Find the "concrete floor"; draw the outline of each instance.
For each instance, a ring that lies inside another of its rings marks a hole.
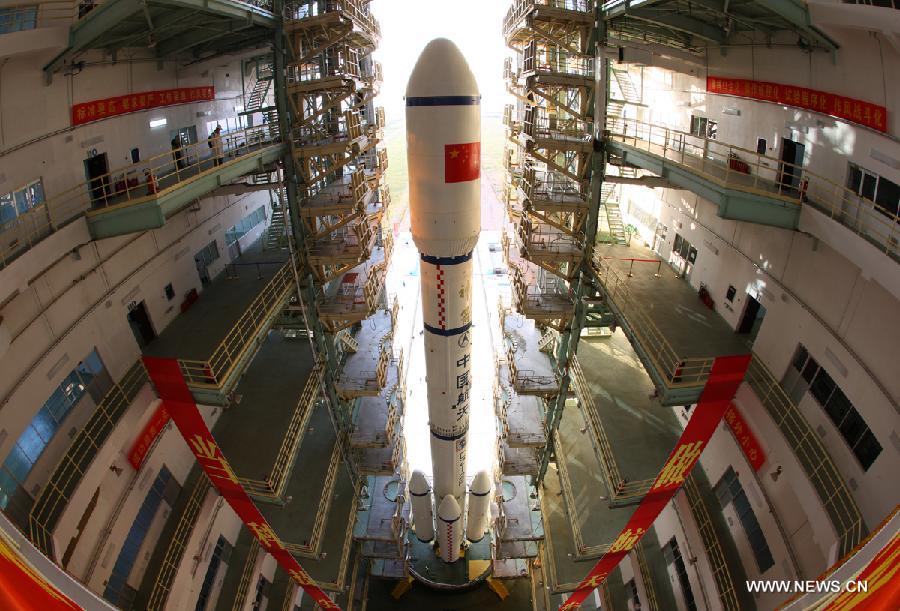
[[[262,240],[258,240],[252,246],[244,250],[240,257],[232,261],[237,278],[232,278],[222,272],[200,294],[200,298],[185,312],[176,317],[144,350],[145,355],[184,359],[207,360],[222,340],[273,276],[284,264],[288,257],[288,252],[284,250],[262,250]]]
[[[634,244],[630,246],[620,245],[597,246],[596,253],[610,263],[621,278],[626,281],[630,293],[653,319],[656,325],[675,351],[681,357],[710,357],[748,353],[749,349],[746,337],[735,333],[721,317],[701,302],[696,291],[664,262],[660,264],[635,262],[632,269],[631,262],[623,259],[631,258],[660,260],[659,256],[648,248]],[[630,269],[634,272],[631,278],[626,277]],[[658,269],[661,277],[655,277]]]
[[[304,338],[286,339],[277,331],[270,331],[265,341],[239,381],[233,396],[241,401],[226,410],[215,424],[214,435],[239,478],[265,480],[271,472],[288,426],[314,364],[308,341]]]
[[[600,420],[604,428],[622,477],[629,481],[637,481],[655,477],[682,432],[672,407],[661,406],[659,400],[650,397],[654,390],[652,382],[629,342],[620,329],[605,338],[582,337],[578,347],[578,358],[593,396]]]

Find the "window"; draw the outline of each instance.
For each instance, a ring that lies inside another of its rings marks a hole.
[[[0,9],[0,34],[15,32],[34,29],[37,27],[37,6],[21,6],[23,7],[4,8]]]
[[[765,155],[767,150],[767,140],[763,138],[758,138],[756,152],[760,155]]]
[[[213,240],[197,253],[195,258],[200,261],[203,265],[207,266],[214,261],[218,259],[220,255],[217,246],[217,242]]]
[[[223,537],[219,536],[207,569],[195,609],[197,611],[204,611],[209,603],[211,598],[215,598],[216,592],[212,592],[218,574],[222,565],[227,566],[233,546]],[[221,586],[221,582],[217,585]]]
[[[761,574],[775,564],[759,523],[737,476],[730,466],[715,487],[715,492],[720,504],[720,508],[724,511],[729,504],[733,504],[734,511],[736,512],[750,544],[758,569]]]
[[[696,603],[692,591],[684,562],[678,545],[674,536],[662,549],[664,558],[667,564],[673,567],[677,577],[688,611],[697,611]]]
[[[5,225],[13,221],[18,217],[25,214],[44,201],[44,193],[41,179],[28,184],[21,188],[5,194],[0,194],[0,225]]]
[[[103,594],[103,598],[120,607],[130,609],[136,595],[136,591],[127,584],[128,577],[137,559],[137,555],[145,539],[152,522],[165,496],[166,488],[172,477],[170,472],[166,467],[162,467],[156,479],[150,488],[122,545]]]
[[[706,138],[715,139],[717,134],[717,122],[704,117],[694,116],[692,114],[691,121],[690,133],[701,138]]]
[[[862,197],[874,202],[876,210],[890,217],[897,215],[900,211],[900,186],[893,182],[853,163],[849,163],[847,183],[847,188]]]
[[[17,440],[0,468],[0,509],[6,509],[12,497],[25,482],[41,454],[57,433],[66,417],[85,394],[89,394],[96,399],[106,393],[104,388],[98,388],[109,376],[99,374],[105,374],[105,368],[95,349],[67,375],[52,393]]]
[[[882,451],[882,447],[864,420],[847,397],[829,374],[808,352],[804,346],[800,343],[781,383],[795,403],[799,402],[807,392],[818,402],[838,430],[865,471],[871,466]]]
[[[249,232],[254,227],[265,220],[265,208],[261,206],[226,231],[226,244],[231,245]]]

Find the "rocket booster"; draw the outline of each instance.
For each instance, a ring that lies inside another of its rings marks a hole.
[[[476,82],[460,50],[448,39],[435,39],[426,46],[417,61],[409,80],[406,93],[406,111],[411,227],[413,239],[420,253],[421,288],[434,497],[443,507],[447,495],[452,495],[460,512],[465,506],[466,445],[469,421],[469,397],[471,382],[472,252],[478,240],[480,229],[480,97]]]

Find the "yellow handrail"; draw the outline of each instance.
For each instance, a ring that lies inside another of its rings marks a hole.
[[[242,571],[241,576],[232,607],[232,611],[240,611],[242,610],[247,597],[256,564],[258,553],[260,546],[258,541],[254,537],[251,541],[247,556]]]
[[[677,130],[632,119],[617,118],[607,122],[608,137],[638,149],[677,163],[693,173],[726,187],[778,200],[789,206],[810,205],[875,244],[887,254],[895,258],[900,257],[900,215],[879,209],[872,201],[835,182],[800,165],[793,164],[747,149]]]
[[[258,295],[254,299],[207,360],[179,359],[181,371],[190,386],[202,388],[221,388],[235,367],[243,358],[263,328],[272,322],[273,316],[283,305],[293,289],[293,274],[291,268],[292,263],[289,259],[274,275]]]
[[[5,238],[0,250],[0,265],[22,252],[25,244],[29,248],[70,221],[84,214],[95,216],[158,198],[162,194],[191,182],[222,165],[228,165],[245,156],[276,144],[278,140],[270,131],[269,124],[222,134],[221,144],[211,148],[206,140],[168,151],[79,183],[74,186],[46,199],[43,203],[0,229],[0,234],[15,236],[11,242]]]
[[[42,489],[29,513],[30,540],[49,557],[54,558],[52,534],[57,522],[79,483],[92,463],[93,459],[140,390],[149,381],[146,372],[140,359],[130,368],[119,382],[112,385],[97,405],[96,409],[57,464],[48,482]]]
[[[317,364],[308,378],[288,425],[270,474],[263,480],[256,480],[248,478],[239,478],[240,482],[248,492],[257,496],[263,496],[277,498],[282,496],[294,458],[306,432],[308,423],[313,411],[323,377],[323,368]]]
[[[180,517],[166,551],[147,603],[147,610],[156,611],[164,608],[190,536],[196,524],[202,504],[210,487],[210,482],[205,473],[201,471],[189,497],[183,513]]]
[[[727,611],[740,611],[740,604],[737,598],[734,582],[717,535],[713,528],[709,512],[702,498],[693,476],[689,476],[685,481],[683,487],[691,510],[700,532],[723,608]]]

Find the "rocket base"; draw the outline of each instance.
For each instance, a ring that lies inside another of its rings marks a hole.
[[[432,543],[423,543],[410,531],[407,537],[409,543],[408,550],[407,565],[411,576],[421,583],[432,588],[444,590],[460,590],[476,586],[484,582],[492,574],[491,549],[492,535],[489,533],[477,543],[470,543],[458,560],[451,564],[445,563],[436,553],[436,549]]]

